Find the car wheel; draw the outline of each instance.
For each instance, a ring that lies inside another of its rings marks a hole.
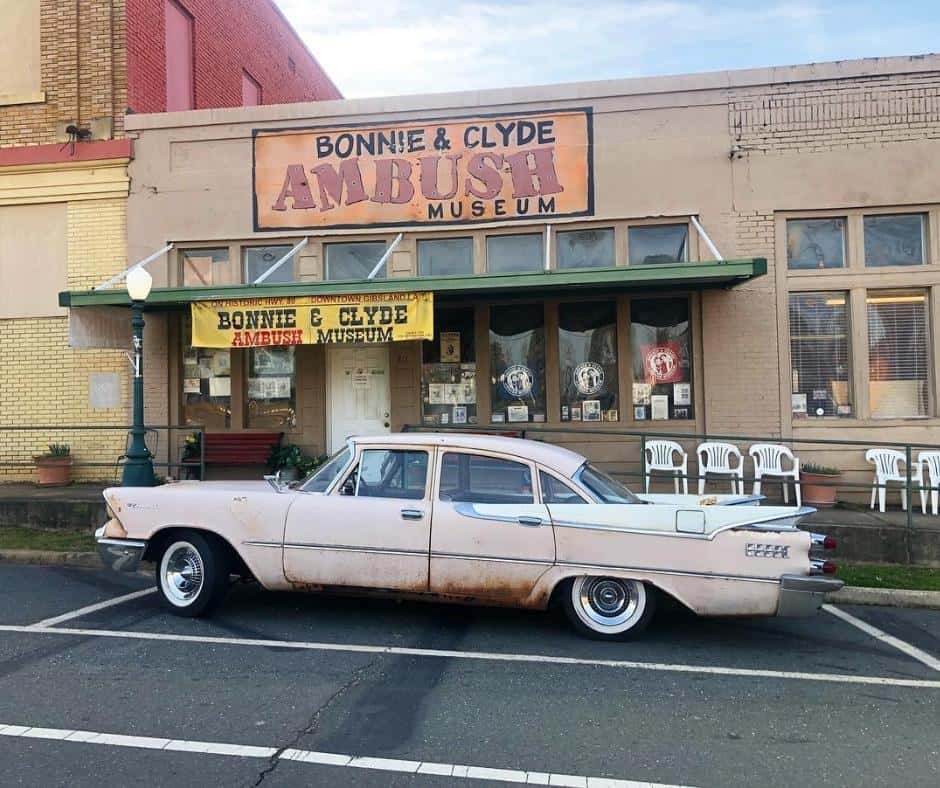
[[[625,640],[636,636],[645,629],[655,610],[655,591],[640,581],[598,576],[582,576],[573,579],[562,595],[566,615],[575,630],[588,637],[601,640]]]
[[[210,613],[223,599],[228,588],[229,573],[224,554],[213,541],[198,533],[188,533],[171,540],[167,545],[156,567],[156,582],[165,607],[175,614],[187,617],[198,617]]]

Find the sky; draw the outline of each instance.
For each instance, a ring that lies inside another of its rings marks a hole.
[[[632,0],[476,0],[472,2],[432,0],[275,0],[345,96],[349,98],[449,91],[694,72],[940,51],[940,11],[935,0]]]

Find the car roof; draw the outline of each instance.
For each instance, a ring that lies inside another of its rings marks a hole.
[[[539,463],[568,477],[572,476],[586,461],[585,457],[566,448],[544,442],[497,435],[419,432],[368,436],[353,436],[348,439],[357,444],[371,444],[421,446],[437,446],[483,450],[513,455]]]

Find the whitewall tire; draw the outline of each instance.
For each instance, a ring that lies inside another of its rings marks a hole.
[[[197,532],[188,532],[180,534],[169,540],[156,567],[156,583],[165,607],[175,614],[188,617],[195,617],[208,614],[221,602],[227,589],[229,573],[224,554],[215,541]]]
[[[640,581],[613,577],[591,576],[580,576],[572,579],[563,593],[562,599],[567,617],[575,630],[588,637],[605,640],[625,640],[634,637],[644,630],[652,617],[655,607],[655,591]]]

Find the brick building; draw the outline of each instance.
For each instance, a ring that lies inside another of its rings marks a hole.
[[[637,443],[604,431],[940,442],[940,187],[929,165],[940,155],[940,55],[482,92],[131,117],[127,122],[138,138],[128,219],[132,257],[174,241],[174,251],[152,267],[157,280],[148,324],[167,346],[147,359],[152,421],[205,424],[210,431],[280,431],[313,454],[332,451],[351,432],[398,430],[407,424],[539,429],[576,426],[596,431],[588,437],[551,433],[616,471],[637,470]],[[859,482],[871,479],[859,449],[834,454],[807,450],[803,459],[838,463]],[[126,294],[63,294],[74,313],[123,303]],[[258,274],[306,238],[293,258],[260,284]],[[433,300],[433,320],[420,312]]]
[[[0,263],[0,425],[126,424],[128,420],[129,379],[123,335],[112,350],[71,348],[68,313],[57,304],[58,291],[93,287],[127,267],[126,213],[132,141],[124,131],[127,113],[338,99],[339,92],[271,0],[80,0],[68,3],[51,0],[5,0],[0,3]],[[52,441],[69,442],[76,455],[115,457],[125,441],[121,434],[42,431],[0,431],[0,478],[31,476],[30,467],[13,467]]]

